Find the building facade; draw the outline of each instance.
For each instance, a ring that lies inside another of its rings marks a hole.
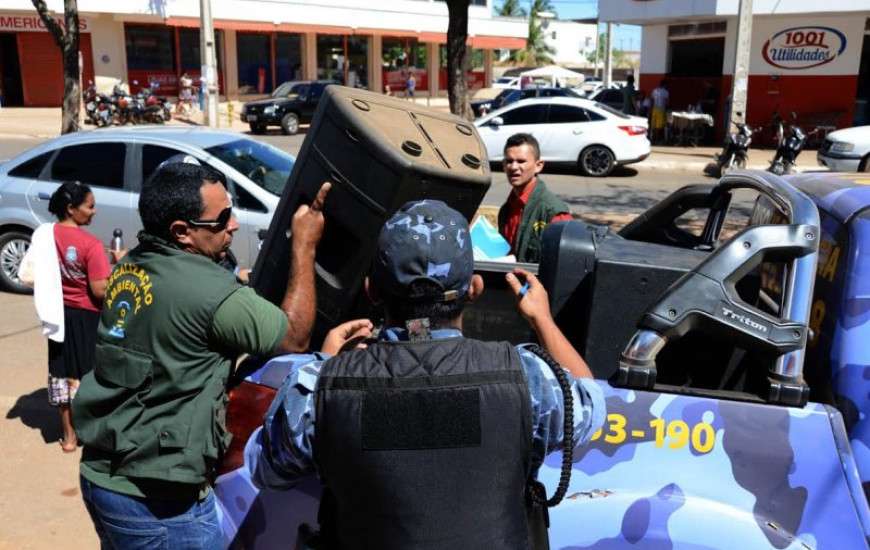
[[[870,0],[828,0],[821,2],[806,0],[754,0],[753,9],[746,117],[749,125],[770,128],[775,111],[788,121],[794,111],[798,123],[810,129],[821,126],[849,127],[855,124],[870,124],[868,101],[870,95]],[[669,83],[671,109],[683,110],[705,98],[710,86],[715,90],[717,127],[723,127],[729,103],[734,71],[739,2],[735,0],[610,0],[599,3],[599,17],[605,21],[643,26],[640,88],[648,92],[665,80]]]
[[[280,83],[288,80],[327,79],[382,92],[388,85],[394,93],[403,91],[411,74],[415,76],[417,95],[445,95],[446,85],[446,54],[447,6],[443,0],[391,0],[366,4],[352,0],[212,0],[218,62],[218,82],[221,96],[243,100],[269,93]],[[185,72],[196,81],[200,74],[199,0],[156,2],[152,0],[78,0],[83,81],[105,76],[126,81],[135,92],[138,87],[157,84],[160,93],[176,95],[178,79]],[[29,0],[0,0],[0,77],[3,105],[60,106],[63,87],[60,52]],[[528,29],[522,21],[492,17],[491,0],[472,0],[469,10],[468,39],[470,66],[468,77],[471,88],[486,86],[492,75],[492,49],[524,47]],[[49,0],[48,5],[58,21],[63,19],[63,0]]]

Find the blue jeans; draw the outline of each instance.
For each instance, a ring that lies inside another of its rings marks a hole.
[[[83,498],[100,540],[102,550],[222,550],[222,532],[218,520],[213,490],[201,501],[158,499],[145,499],[126,495],[102,488],[79,476]]]

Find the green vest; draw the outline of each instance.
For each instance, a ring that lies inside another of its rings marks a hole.
[[[541,238],[544,228],[555,215],[566,213],[570,213],[570,208],[566,203],[548,191],[543,182],[539,177],[524,208],[521,221],[513,247],[514,253],[518,262],[538,263],[540,260]],[[498,222],[499,232],[503,235],[509,214],[507,201],[500,209],[498,215]]]
[[[72,406],[78,438],[85,444],[81,470],[111,475],[113,481],[120,478],[140,488],[162,483],[164,489],[176,487],[185,494],[207,481],[212,465],[230,441],[224,423],[227,398],[225,385],[237,353],[212,341],[212,322],[217,307],[241,285],[233,275],[206,257],[186,252],[158,238],[141,232],[138,245],[112,270],[99,326],[94,370],[84,377]]]

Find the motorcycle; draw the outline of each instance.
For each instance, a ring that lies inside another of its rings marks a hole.
[[[726,136],[722,151],[714,155],[714,159],[720,176],[725,174],[732,170],[735,166],[740,169],[745,169],[746,165],[748,149],[752,141],[752,136],[757,130],[744,123],[736,122],[737,131]]]
[[[97,92],[93,81],[91,80],[88,87],[83,93],[83,101],[85,105],[86,121],[98,127],[103,127],[112,124],[114,117],[114,106],[108,97],[104,94]]]
[[[796,159],[806,144],[807,136],[805,132],[795,124],[789,125],[788,134],[784,134],[778,146],[775,154],[768,169],[768,171],[778,175],[788,174],[793,172],[796,164]]]
[[[115,112],[115,124],[124,125],[128,123],[136,124],[140,123],[143,106],[120,84],[114,86],[112,97],[112,101],[117,108]]]

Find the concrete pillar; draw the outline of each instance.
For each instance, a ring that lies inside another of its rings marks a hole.
[[[492,86],[493,78],[493,67],[494,53],[492,49],[484,50],[484,83],[483,87],[488,88]]]
[[[368,38],[368,75],[369,89],[374,92],[379,93],[383,93],[382,62],[382,37],[379,35],[375,35]]]
[[[439,48],[439,44],[435,43],[427,43],[427,76],[429,84],[429,97],[438,97],[439,93],[440,53]]]
[[[733,122],[745,122],[745,117],[747,105],[747,95],[750,59],[751,50],[752,18],[753,4],[752,0],[740,0],[739,6],[737,36],[731,95],[730,121],[726,121],[729,132],[735,132],[737,127],[731,128]]]
[[[317,80],[317,42],[315,33],[302,33],[302,67],[303,79],[308,80]]]
[[[228,99],[238,101],[239,99],[237,46],[237,35],[235,30],[228,29],[223,31],[225,56],[223,67],[226,83],[226,88],[225,93]]]

